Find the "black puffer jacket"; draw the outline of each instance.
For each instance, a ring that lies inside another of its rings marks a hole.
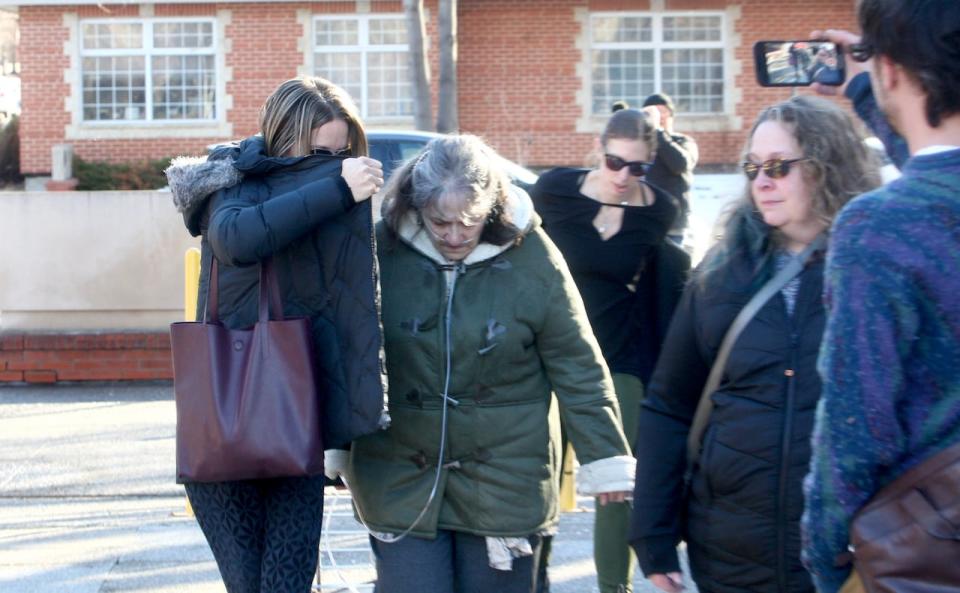
[[[258,136],[217,150],[207,159],[176,159],[167,173],[174,199],[191,234],[202,236],[202,259],[197,318],[204,314],[212,253],[220,260],[220,320],[230,328],[251,327],[257,319],[259,260],[273,255],[286,315],[311,317],[321,394],[324,398],[324,447],[341,448],[357,437],[374,432],[388,421],[385,406],[385,378],[379,317],[379,294],[370,200],[354,205],[350,189],[340,175],[341,159],[321,156],[278,158],[265,156],[262,138]]]
[[[751,282],[751,264],[734,259],[715,272],[705,285],[696,278],[688,284],[670,329],[640,415],[635,455],[638,460],[631,539],[645,574],[679,570],[675,547],[682,537],[687,543],[692,572],[701,592],[813,593],[811,582],[800,561],[800,520],[803,509],[802,481],[808,469],[814,413],[821,389],[816,363],[825,320],[821,299],[823,259],[816,255],[803,272],[793,316],[789,316],[782,293],[771,299],[749,323],[734,346],[719,387],[712,396],[715,406],[703,439],[703,448],[686,503],[681,502],[686,440],[699,397],[726,330],[759,286]],[[736,289],[753,284],[753,290]]]

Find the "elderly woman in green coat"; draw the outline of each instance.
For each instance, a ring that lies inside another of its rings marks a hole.
[[[345,476],[354,498],[357,513],[369,528],[378,571],[377,593],[472,592],[528,593],[536,586],[536,560],[542,537],[557,527],[560,462],[559,423],[561,416],[582,465],[577,480],[582,493],[597,495],[599,504],[623,500],[633,481],[633,461],[621,427],[614,389],[578,293],[559,251],[542,231],[528,195],[511,184],[500,168],[501,158],[478,138],[466,135],[437,138],[395,174],[384,191],[383,219],[377,229],[391,428],[354,441]]]

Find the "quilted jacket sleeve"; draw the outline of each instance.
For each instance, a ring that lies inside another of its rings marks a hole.
[[[546,300],[547,314],[537,336],[538,350],[558,402],[563,423],[580,461],[585,464],[599,460],[629,454],[629,447],[620,425],[620,415],[611,377],[589,323],[580,295],[559,252],[544,234],[540,234],[548,250],[553,277]]]
[[[283,248],[312,230],[319,224],[332,217],[344,213],[352,202],[351,191],[340,175],[308,182],[297,188],[265,199],[260,197],[270,190],[263,180],[250,180],[218,192],[210,202],[210,218],[208,238],[216,256],[223,263],[236,266],[251,265]]]
[[[638,562],[645,575],[678,571],[679,563],[676,548],[681,536],[682,492],[686,458],[686,441],[703,386],[711,367],[702,355],[697,335],[696,304],[697,283],[692,282],[687,285],[668,331],[662,352],[640,412],[635,446],[638,453],[635,491],[629,539],[637,554]]]

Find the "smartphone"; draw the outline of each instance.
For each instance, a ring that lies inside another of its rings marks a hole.
[[[757,80],[760,85],[766,87],[779,87],[808,86],[815,82],[827,85],[841,85],[845,78],[844,58],[842,48],[833,42],[817,40],[773,41],[764,40],[754,43],[754,57]]]

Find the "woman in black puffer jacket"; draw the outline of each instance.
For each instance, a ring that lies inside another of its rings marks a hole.
[[[849,199],[876,186],[880,176],[847,115],[835,106],[817,98],[796,97],[764,110],[752,128],[743,165],[748,181],[746,196],[728,223],[724,241],[709,253],[684,291],[670,328],[640,416],[636,444],[637,472],[630,538],[645,575],[659,588],[670,593],[681,591],[676,544],[685,539],[693,576],[701,593],[813,593],[812,581],[801,564],[800,518],[803,510],[802,482],[808,468],[814,413],[822,389],[816,366],[825,319],[822,301],[823,253],[814,253],[801,273],[760,309],[736,340],[716,391],[710,394],[714,407],[702,439],[702,447],[685,500],[683,490],[687,438],[697,404],[724,335],[743,306],[780,269],[829,227],[830,220]]]
[[[377,313],[378,293],[370,197],[383,183],[381,163],[367,157],[366,137],[351,98],[340,88],[320,78],[303,78],[284,82],[267,101],[261,113],[261,135],[215,150],[208,159],[177,159],[167,173],[174,199],[191,234],[203,236],[198,318],[204,310],[211,265],[219,265],[219,312],[222,323],[231,328],[251,327],[257,319],[260,261],[271,256],[280,286],[285,316],[310,317],[315,347],[318,389],[323,399],[323,441],[327,450],[342,447],[357,437],[377,431],[386,424],[381,332]],[[187,493],[214,554],[228,593],[270,591],[309,592],[316,568],[323,506],[324,475],[319,476],[185,484]]]

